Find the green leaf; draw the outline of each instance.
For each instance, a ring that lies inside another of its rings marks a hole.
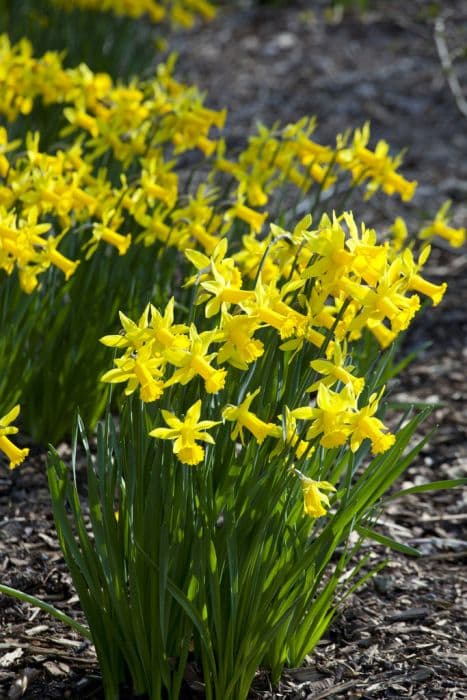
[[[214,574],[217,568],[217,558],[216,549],[213,541],[211,539],[210,543],[209,560],[211,573]]]
[[[212,649],[210,638],[209,629],[206,622],[198,611],[196,607],[177,585],[169,578],[167,580],[167,587],[170,593],[176,601],[188,616],[199,633],[200,638],[203,643],[205,652],[208,658],[212,673],[215,674],[216,664]],[[158,567],[156,563],[150,560],[146,554],[141,548],[138,543],[135,543],[137,547],[145,557],[157,571]]]
[[[410,546],[398,542],[389,537],[376,532],[375,530],[362,526],[357,526],[356,529],[359,534],[366,539],[370,539],[391,549],[410,556],[418,557],[422,556],[418,550]]]
[[[467,485],[467,478],[458,478],[460,479],[445,480],[441,480],[411,487],[402,490],[392,495],[388,496],[385,500],[388,501],[397,499],[409,494],[414,494],[447,489],[454,488]]]

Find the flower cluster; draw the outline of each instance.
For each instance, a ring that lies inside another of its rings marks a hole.
[[[421,303],[417,291],[430,297],[435,305],[441,300],[447,285],[433,285],[419,273],[429,253],[428,247],[416,263],[409,249],[396,256],[387,244],[378,244],[375,231],[357,226],[350,212],[339,217],[323,215],[316,230],[311,228],[311,216],[306,216],[291,233],[272,225],[269,235],[263,238],[245,235],[243,248],[229,257],[227,239],[223,239],[209,256],[191,249],[186,254],[198,271],[186,284],[196,286],[198,308],[203,310],[196,323],[186,325],[175,323],[173,297],[163,313],[150,304],[136,323],[121,313],[122,333],[101,338],[104,345],[124,350],[114,361],[115,367],[102,375],[103,382],[126,383],[126,395],[138,390],[143,402],[159,401],[171,387],[201,380],[205,393],[219,395],[220,408],[213,419],[199,421],[203,409],[200,400],[187,409],[184,420],[164,409],[162,415],[169,428],[155,428],[151,434],[157,438],[174,440],[174,451],[182,462],[192,465],[204,460],[204,451],[197,441],[213,442],[207,431],[221,421],[233,423],[230,437],[244,446],[253,439],[260,445],[268,438],[272,439],[271,456],[290,450],[293,460],[304,460],[312,456],[317,444],[325,448],[338,448],[348,443],[354,452],[368,439],[374,454],[387,451],[395,439],[376,415],[383,390],[367,396],[365,382],[350,363],[350,348],[365,332],[371,332],[384,348],[408,325]],[[261,409],[252,410],[253,400],[264,397],[263,376],[266,348],[278,345],[274,362],[304,379],[302,390],[288,403],[277,399],[264,418]],[[226,403],[224,397],[231,389],[236,371],[248,373],[248,386],[257,386],[236,404]],[[317,514],[310,504],[314,493],[305,477],[305,511]]]
[[[31,43],[25,39],[12,46],[7,35],[0,35],[0,112],[13,122],[19,114],[28,115],[38,97],[46,104],[64,104],[64,116],[71,126],[63,134],[78,130],[92,137],[89,156],[95,158],[110,149],[114,156],[126,166],[135,157],[148,157],[163,144],[172,143],[177,154],[196,147],[208,155],[216,149],[216,142],[211,142],[208,137],[211,126],[223,127],[226,112],[217,112],[204,107],[202,94],[196,88],[184,85],[173,79],[174,58],[160,65],[154,78],[147,81],[135,80],[127,84],[116,84],[107,73],[94,73],[85,63],[73,68],[64,68],[61,53],[50,51],[38,58],[34,57]]]
[[[384,141],[379,141],[374,151],[368,148],[370,129],[367,122],[362,129],[356,129],[352,137],[349,133],[337,136],[335,147],[318,144],[311,137],[316,120],[306,118],[282,128],[269,129],[260,125],[258,135],[251,137],[248,145],[235,162],[225,158],[225,143],[220,141],[216,166],[219,170],[231,174],[239,183],[239,193],[252,206],[266,206],[271,192],[289,182],[306,193],[315,182],[324,190],[332,187],[343,172],[350,172],[353,184],[366,184],[368,198],[380,188],[388,195],[399,194],[405,202],[413,197],[417,183],[406,180],[397,170],[401,163],[401,155],[392,158],[389,154],[389,145]]]
[[[217,146],[208,137],[212,127],[222,128],[226,112],[215,112],[204,107],[202,98],[196,89],[184,86],[172,79],[170,64],[160,67],[156,79],[140,85],[115,85],[107,74],[93,74],[84,64],[75,69],[63,69],[59,55],[52,52],[37,60],[32,57],[30,44],[24,40],[12,48],[4,35],[0,40],[0,92],[3,112],[10,119],[31,110],[34,99],[39,96],[46,102],[65,102],[64,113],[69,122],[63,136],[73,132],[75,139],[66,149],[46,153],[39,150],[39,133],[27,133],[23,151],[19,140],[9,142],[6,128],[0,127],[0,265],[9,275],[17,266],[22,289],[28,293],[37,287],[39,274],[53,265],[61,269],[67,280],[77,268],[78,260],[69,260],[57,247],[77,249],[66,241],[75,233],[92,231],[82,244],[83,253],[89,258],[101,240],[115,247],[121,255],[125,254],[132,241],[131,235],[119,229],[130,219],[132,229],[141,231],[138,239],[148,246],[157,241],[182,246],[189,240],[201,239],[209,247],[209,227],[217,226],[218,218],[212,219],[209,194],[202,187],[194,200],[175,209],[179,196],[178,176],[174,169],[178,157],[186,151],[198,148],[207,155]],[[108,168],[101,166],[100,159],[111,154],[120,170],[120,181],[114,181]],[[131,184],[125,174],[130,165],[137,169]]]
[[[53,3],[69,10],[76,9],[97,11],[101,12],[112,11],[117,15],[138,18],[145,15],[149,18],[151,22],[157,23],[169,20],[171,24],[186,27],[191,27],[198,16],[208,21],[215,16],[215,7],[207,0],[52,0]]]
[[[236,161],[225,158],[225,142],[212,137],[212,130],[222,130],[227,113],[206,108],[198,89],[178,83],[173,76],[173,58],[159,67],[153,80],[116,84],[107,73],[93,73],[84,63],[75,68],[64,68],[61,55],[53,51],[35,59],[30,43],[24,39],[13,47],[5,35],[0,37],[0,111],[10,120],[29,113],[38,98],[46,105],[56,103],[63,105],[63,139],[74,139],[64,148],[42,152],[39,147],[39,133],[27,133],[23,149],[20,140],[10,142],[5,128],[0,129],[0,266],[9,274],[17,267],[22,288],[29,293],[38,286],[38,276],[52,265],[62,270],[67,280],[80,264],[75,255],[90,257],[102,241],[116,248],[123,256],[133,242],[149,245],[170,246],[183,251],[197,246],[204,252],[202,267],[222,239],[240,229],[248,232],[236,262],[244,258],[247,277],[256,276],[255,266],[263,257],[271,238],[258,238],[269,215],[264,208],[274,193],[289,185],[306,193],[313,185],[323,191],[348,172],[354,185],[365,183],[370,195],[380,186],[387,194],[397,193],[408,200],[416,187],[396,171],[401,159],[389,157],[387,144],[380,142],[373,153],[368,147],[369,125],[351,135],[339,136],[334,149],[311,140],[314,120],[304,119],[280,129],[260,128]],[[197,179],[194,192],[181,188],[179,160],[185,152],[196,149],[201,160],[213,158],[212,169]],[[463,231],[447,227],[443,209],[430,229],[422,230],[423,239],[435,232],[457,243],[462,240]],[[282,260],[273,263],[274,255],[263,261],[262,278],[266,283]],[[399,239],[406,235],[403,223],[398,226]],[[410,308],[401,316],[403,325],[410,317]],[[233,176],[227,189],[222,178]],[[407,253],[405,265],[414,266]],[[79,244],[68,242],[78,234]],[[370,265],[378,275],[378,262]],[[379,259],[387,258],[380,249]]]
[[[357,446],[354,416],[362,407],[363,380],[349,375],[349,345],[370,332],[385,349],[410,322],[420,305],[419,292],[439,303],[445,286],[429,284],[420,273],[429,251],[427,247],[419,258],[402,219],[393,226],[393,240],[378,244],[375,233],[364,228],[358,231],[351,215],[323,217],[314,231],[308,218],[289,231],[294,199],[306,193],[314,214],[324,207],[319,197],[326,189],[339,210],[339,193],[361,185],[369,196],[377,189],[409,199],[416,187],[398,172],[400,157],[391,157],[384,141],[369,149],[369,126],[337,138],[334,148],[313,141],[314,120],[304,119],[284,127],[261,127],[235,159],[228,156],[221,134],[227,113],[206,108],[202,93],[175,80],[173,58],[159,66],[153,79],[119,82],[82,64],[66,69],[62,55],[52,51],[36,58],[28,40],[12,45],[5,35],[0,40],[0,111],[9,121],[29,114],[35,104],[56,105],[59,141],[52,147],[40,146],[40,133],[27,132],[24,139],[12,139],[7,129],[0,126],[0,268],[29,294],[38,289],[53,304],[48,289],[79,274],[59,293],[65,305],[80,286],[94,286],[87,274],[129,253],[128,266],[133,265],[131,299],[121,290],[100,287],[100,294],[116,295],[128,309],[140,308],[147,298],[144,257],[159,266],[162,256],[171,263],[164,272],[167,283],[176,260],[177,274],[183,278],[190,263],[196,268],[185,286],[197,285],[196,302],[204,305],[206,318],[217,321],[208,327],[188,326],[177,338],[177,352],[156,350],[145,341],[136,354],[129,348],[114,370],[113,379],[125,377],[130,391],[139,386],[143,400],[155,401],[169,388],[201,376],[208,394],[224,390],[228,366],[244,372],[265,354],[264,334],[273,328],[283,353],[311,353],[309,394],[317,410],[327,402],[325,391],[335,391],[334,383],[352,384],[333,439],[324,433],[319,439],[334,442],[337,435]],[[429,240],[434,234],[459,244],[466,232],[448,226],[447,210],[442,209],[421,237]],[[298,454],[308,448],[295,432],[297,405],[280,408],[282,429]],[[275,225],[279,195],[286,204],[281,228]],[[96,312],[103,299],[97,294],[87,300]],[[96,397],[92,416],[98,416],[103,402]],[[103,371],[103,359],[96,359],[96,375]],[[108,321],[95,334],[110,332]],[[157,317],[148,309],[149,324]],[[89,352],[83,345],[71,352]]]

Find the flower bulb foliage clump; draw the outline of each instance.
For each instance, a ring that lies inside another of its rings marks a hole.
[[[371,574],[363,569],[369,557],[356,557],[365,539],[382,540],[375,527],[385,493],[425,443],[412,446],[412,438],[425,413],[403,417],[394,433],[384,423],[386,381],[391,375],[394,340],[409,325],[424,296],[439,304],[446,286],[429,283],[421,274],[429,249],[416,258],[408,248],[401,254],[348,213],[321,217],[315,226],[308,214],[290,230],[272,224],[263,238],[247,232],[239,245],[230,245],[226,236],[208,254],[192,248],[184,252],[191,266],[185,284],[193,302],[187,306],[172,296],[163,308],[150,304],[134,319],[120,312],[121,331],[101,337],[102,344],[115,352],[114,365],[101,376],[103,384],[122,385],[126,397],[117,429],[110,414],[98,432],[96,458],[90,453],[82,422],[76,429],[88,453],[89,502],[93,539],[86,531],[79,497],[65,464],[52,451],[49,473],[56,522],[62,546],[90,626],[109,698],[117,697],[119,683],[130,683],[137,693],[177,698],[189,659],[199,667],[207,698],[246,699],[257,668],[268,668],[277,682],[284,665],[298,666],[318,642],[345,597]],[[67,507],[71,508],[79,536],[78,548],[69,525]],[[383,537],[385,543],[415,555],[414,550]],[[262,253],[249,255],[253,240]]]

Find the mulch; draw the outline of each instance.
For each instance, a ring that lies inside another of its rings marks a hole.
[[[298,2],[229,9],[211,25],[185,34],[175,42],[179,54],[178,75],[186,82],[195,82],[209,92],[208,105],[229,108],[228,141],[232,147],[240,146],[256,122],[293,121],[309,113],[318,115],[317,139],[332,143],[336,133],[371,120],[373,139],[386,138],[396,151],[408,146],[403,173],[421,183],[412,206],[377,196],[355,213],[378,229],[402,213],[412,224],[433,213],[446,198],[452,198],[456,225],[467,224],[467,125],[444,78],[433,37],[432,2],[392,2],[374,1],[363,16],[349,12],[337,24],[326,20],[321,3]],[[277,689],[271,687],[266,673],[258,672],[250,698],[267,699],[437,698],[447,700],[467,698],[466,569],[466,490],[457,489],[392,500],[381,517],[381,532],[419,549],[421,556],[415,559],[375,545],[368,549],[373,566],[387,558],[389,563],[370,583],[346,600],[340,613],[303,668],[286,670]],[[451,251],[442,245],[435,246],[427,275],[433,281],[447,280],[450,287],[442,304],[421,314],[406,340],[405,349],[424,348],[391,388],[392,401],[433,404],[433,411],[423,428],[437,430],[404,477],[401,487],[466,476],[467,460],[467,249]],[[4,596],[0,598],[0,698],[102,698],[98,668],[92,646],[37,609]],[[0,581],[47,600],[80,620],[79,602],[63,562],[55,534],[45,475],[45,452],[35,447],[27,464],[14,472],[0,471]],[[446,21],[448,47],[467,46],[467,1],[451,0]],[[461,58],[456,63],[467,96],[467,62]],[[66,457],[68,445],[60,447]]]

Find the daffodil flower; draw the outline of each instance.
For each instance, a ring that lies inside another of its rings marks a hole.
[[[150,345],[145,345],[140,349],[138,353],[129,354],[128,352],[121,357],[114,360],[115,368],[108,371],[101,377],[101,381],[107,383],[117,383],[128,382],[125,391],[125,395],[131,395],[139,386],[140,397],[143,402],[153,402],[160,398],[163,393],[164,387],[163,375],[164,359],[159,355],[152,355]]]
[[[199,421],[201,410],[201,400],[199,400],[187,410],[184,420],[181,420],[172,413],[166,410],[162,410],[162,415],[169,428],[154,428],[149,434],[153,437],[160,439],[168,439],[174,441],[173,450],[174,453],[182,463],[192,466],[200,463],[204,458],[204,449],[197,441],[201,441],[214,444],[214,440],[212,436],[205,431],[220,423],[220,421],[213,421],[209,420]]]
[[[382,421],[374,416],[378,408],[379,400],[383,392],[381,391],[379,395],[375,393],[370,396],[369,403],[357,412],[353,417],[351,422],[352,430],[352,434],[350,443],[351,449],[354,453],[358,449],[362,441],[367,438],[371,441],[373,455],[374,454],[382,453],[389,449],[395,442],[395,436],[388,432]]]
[[[433,305],[436,306],[441,302],[447,288],[447,284],[443,283],[439,285],[434,284],[426,280],[418,274],[430,255],[430,246],[426,246],[421,252],[417,263],[416,264],[411,250],[405,249],[402,255],[402,260],[405,284],[409,290],[414,290],[423,294],[431,298]]]
[[[259,233],[261,230],[268,215],[268,212],[259,212],[249,207],[243,203],[240,197],[236,204],[225,213],[225,217],[227,221],[234,217],[242,220],[248,224],[254,233]]]
[[[215,340],[216,332],[207,331],[199,334],[196,329],[193,323],[190,328],[190,339],[191,343],[188,349],[179,348],[166,352],[166,357],[169,362],[178,368],[169,380],[165,384],[166,387],[171,386],[178,383],[183,385],[188,383],[197,375],[203,378],[205,384],[205,388],[208,393],[216,393],[224,387],[227,371],[222,369],[217,369],[210,364],[211,360],[216,356],[216,353],[207,354],[209,345]]]
[[[124,255],[131,244],[131,235],[129,234],[125,236],[119,233],[102,223],[95,223],[93,227],[93,236],[96,241],[103,240],[113,246],[118,250],[119,255]]]
[[[222,415],[224,419],[237,422],[231,434],[233,441],[239,436],[243,444],[244,441],[243,428],[248,429],[254,436],[258,443],[262,443],[267,436],[281,437],[281,428],[273,423],[267,423],[262,420],[251,411],[249,409],[254,398],[259,394],[261,389],[259,387],[254,393],[249,392],[245,400],[237,406],[227,405],[224,409]]]
[[[465,243],[466,237],[466,228],[455,228],[449,225],[449,210],[451,203],[448,199],[442,206],[437,213],[433,221],[421,230],[417,237],[422,240],[430,240],[435,236],[445,239],[448,243],[454,247],[460,247]]]
[[[322,359],[318,359],[310,362],[310,367],[317,372],[325,376],[312,384],[306,391],[317,391],[323,382],[328,388],[339,381],[346,385],[351,385],[356,396],[360,394],[364,386],[364,378],[356,377],[350,373],[355,367],[349,364],[344,366],[346,358],[342,351],[339,342],[335,341],[333,347],[333,354],[332,361]]]
[[[323,491],[330,491],[335,492],[336,490],[332,484],[326,481],[317,481],[300,474],[301,483],[303,492],[304,502],[304,513],[310,517],[317,518],[327,514],[326,508],[322,505],[324,504],[328,509],[330,505],[329,498]]]
[[[351,432],[349,425],[355,408],[355,397],[350,385],[346,385],[341,392],[333,392],[322,382],[318,390],[316,402],[316,407],[307,406],[294,409],[291,414],[296,418],[312,421],[305,438],[309,441],[321,434],[320,443],[323,447],[331,448],[340,446],[344,444]]]
[[[255,296],[254,291],[243,290],[228,283],[217,270],[213,262],[211,262],[211,266],[213,278],[212,280],[202,282],[201,287],[214,296],[206,303],[205,310],[207,318],[217,314],[222,307],[226,309],[229,304],[240,304],[245,301],[250,300]]]
[[[233,366],[243,370],[247,369],[249,364],[253,362],[264,353],[264,344],[259,340],[253,338],[254,332],[261,327],[261,323],[253,316],[249,316],[242,314],[230,315],[227,311],[223,311],[222,315],[221,328],[217,339],[223,343],[218,352],[217,361],[220,363],[227,361]]]
[[[18,428],[10,425],[17,417],[20,411],[19,403],[7,413],[7,414],[0,418],[0,450],[10,459],[9,466],[11,470],[23,462],[29,452],[28,448],[21,449],[14,445],[7,436],[18,432]]]

